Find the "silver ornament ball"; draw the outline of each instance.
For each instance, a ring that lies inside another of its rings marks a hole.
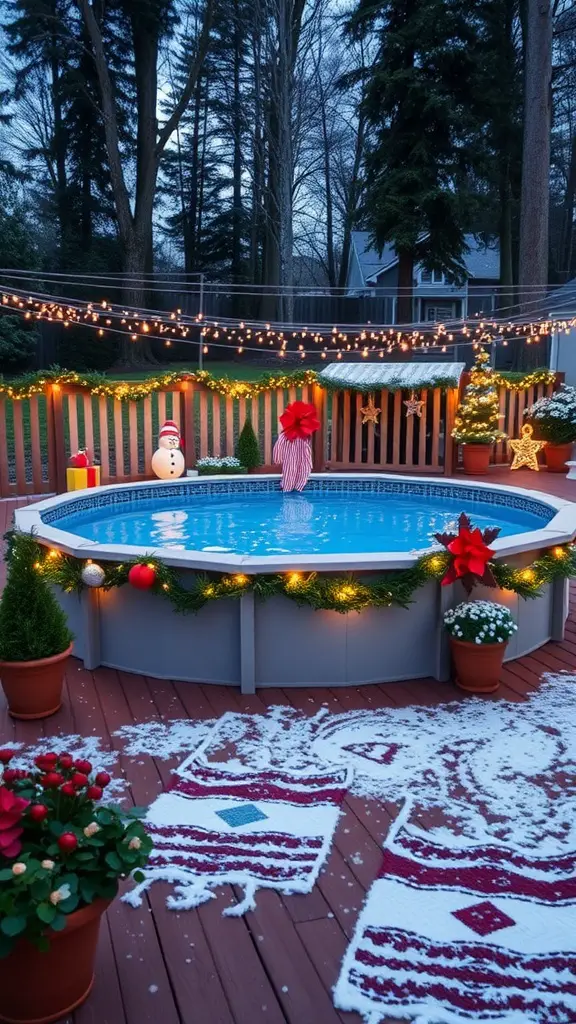
[[[81,574],[82,581],[86,586],[93,587],[99,587],[103,584],[105,577],[105,570],[99,565],[93,562],[89,562],[84,565]]]

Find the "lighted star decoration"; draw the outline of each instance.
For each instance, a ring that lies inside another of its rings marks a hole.
[[[415,415],[419,418],[421,418],[423,405],[425,404],[424,400],[420,400],[416,399],[414,393],[412,393],[411,397],[403,402],[406,407],[406,417]]]
[[[546,442],[532,440],[533,428],[530,423],[525,423],[521,429],[522,438],[509,440],[510,446],[514,453],[514,457],[511,466],[512,471],[524,466],[535,471],[539,471],[539,466],[537,458],[538,452],[545,447]]]
[[[370,422],[377,424],[381,409],[376,407],[372,397],[370,397],[366,406],[359,408],[362,415],[362,425]]]

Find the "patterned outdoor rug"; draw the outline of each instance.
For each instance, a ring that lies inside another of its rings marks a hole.
[[[574,853],[548,857],[524,854],[499,845],[440,845],[421,831],[405,824],[406,812],[402,813],[386,845],[381,873],[369,891],[335,989],[335,1004],[341,1010],[357,1010],[369,1024],[375,1024],[389,1016],[415,1020],[420,1024],[460,1024],[464,1021],[501,1022],[508,1024],[572,1024],[576,1019],[576,889]]]
[[[158,879],[174,883],[174,894],[167,899],[167,906],[176,910],[193,908],[216,896],[210,889],[226,882],[242,887],[245,896],[240,903],[224,910],[224,915],[238,916],[255,907],[254,897],[258,888],[271,888],[287,893],[309,893],[329,852],[342,801],[351,778],[347,769],[328,771],[239,770],[236,763],[208,764],[199,750],[181,766],[172,789],[155,800],[145,820],[154,841],[154,848],[146,873],[146,880],[123,898],[133,906],[140,905],[142,892]]]

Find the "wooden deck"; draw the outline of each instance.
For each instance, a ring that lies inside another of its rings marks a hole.
[[[365,894],[380,866],[382,842],[397,808],[348,796],[327,866],[310,896],[282,897],[272,891],[259,891],[256,911],[240,919],[221,917],[222,901],[232,896],[229,887],[218,891],[218,898],[193,911],[179,913],[165,910],[166,887],[157,883],[139,911],[117,902],[108,914],[101,934],[96,983],[89,1001],[66,1021],[82,1024],[359,1024],[359,1016],[336,1011],[330,993]],[[68,672],[66,701],[60,713],[42,723],[14,723],[0,704],[0,746],[15,740],[30,744],[41,738],[73,733],[99,736],[112,748],[119,747],[114,732],[122,725],[158,720],[213,718],[228,710],[259,713],[272,704],[292,705],[311,715],[324,705],[336,711],[415,704],[435,705],[446,700],[463,699],[452,685],[426,680],[349,689],[265,690],[247,698],[230,688],[166,682],[104,669],[88,672],[74,659]],[[521,701],[537,687],[543,672],[576,669],[576,590],[564,642],[549,645],[505,667],[500,694],[487,699]],[[120,765],[131,785],[135,803],[148,804],[167,783],[175,763],[140,756],[133,760],[121,758]],[[529,487],[576,500],[576,484],[561,476],[495,471],[487,480]],[[0,530],[4,532],[14,507],[29,500],[0,502]]]

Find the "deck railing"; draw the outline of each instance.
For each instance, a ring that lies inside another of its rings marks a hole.
[[[314,441],[314,469],[451,473],[456,455],[451,435],[458,399],[458,389],[431,389],[420,392],[421,415],[408,415],[404,403],[412,393],[376,391],[371,398],[380,411],[376,421],[362,422],[367,396],[348,391],[326,392],[316,384],[264,391],[252,398],[230,398],[193,381],[184,381],[165,391],[157,391],[138,401],[123,401],[110,397],[93,395],[81,387],[49,384],[44,392],[18,401],[0,395],[0,497],[65,491],[70,454],[86,446],[100,465],[103,484],[150,479],[150,461],[157,444],[159,426],[169,417],[180,425],[187,468],[193,468],[200,456],[233,454],[240,429],[249,416],[258,436],[264,465],[271,466],[273,445],[278,432],[278,419],[286,405],[297,398],[315,402],[323,424]],[[539,384],[519,392],[500,387],[501,428],[511,437],[518,437],[525,409],[538,398],[552,392],[557,384]],[[505,464],[511,459],[507,442],[494,446],[493,463]]]

